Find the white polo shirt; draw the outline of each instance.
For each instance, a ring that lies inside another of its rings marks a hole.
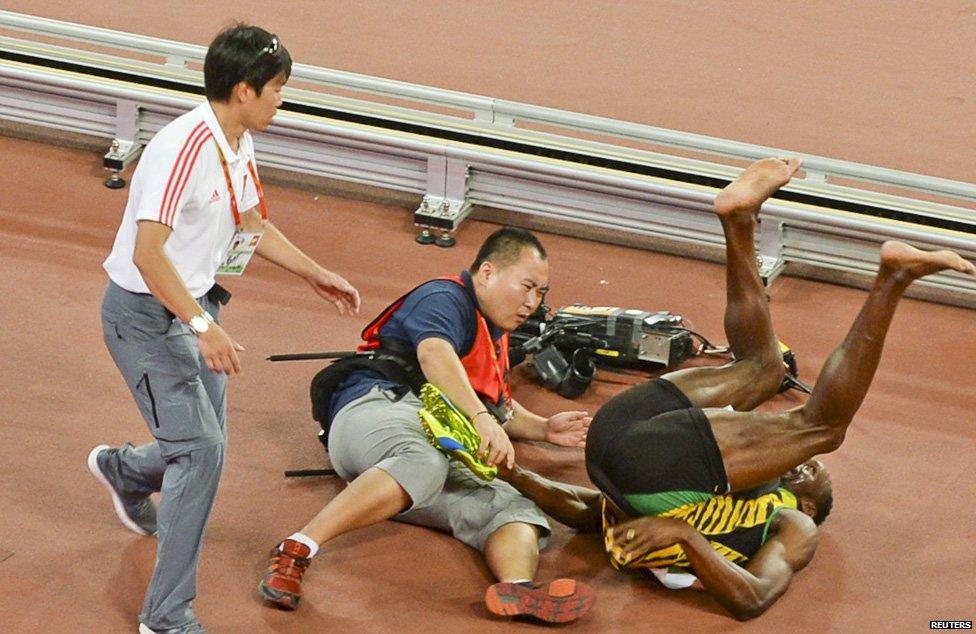
[[[258,204],[257,192],[248,169],[248,161],[254,161],[253,139],[247,130],[240,138],[236,155],[231,149],[209,103],[206,102],[176,119],[159,131],[144,149],[132,179],[127,205],[111,252],[103,265],[111,280],[126,290],[138,293],[150,293],[149,289],[133,262],[133,257],[138,220],[147,220],[162,223],[174,229],[164,245],[164,252],[174,266],[193,297],[198,298],[205,294],[214,283],[215,272],[225,257],[236,229],[231,208],[227,183],[217,150],[219,145],[227,161],[241,213]]]

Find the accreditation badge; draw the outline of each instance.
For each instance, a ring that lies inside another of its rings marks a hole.
[[[216,272],[217,274],[238,276],[242,275],[251,258],[254,254],[262,236],[262,232],[247,232],[237,231],[234,235],[225,259]]]

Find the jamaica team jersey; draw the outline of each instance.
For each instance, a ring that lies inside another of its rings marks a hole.
[[[723,557],[733,563],[743,566],[765,541],[770,523],[777,512],[783,508],[795,509],[798,505],[795,496],[785,489],[766,486],[758,489],[710,497],[706,500],[684,504],[656,514],[659,517],[671,517],[687,522],[708,540],[712,547]],[[690,565],[681,546],[677,544],[634,558],[629,557],[616,548],[610,554],[611,563],[616,568],[665,568],[673,566],[686,567]],[[617,523],[616,518],[603,500],[603,532]]]

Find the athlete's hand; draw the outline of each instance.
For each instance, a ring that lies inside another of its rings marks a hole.
[[[236,352],[246,350],[243,346],[232,340],[219,324],[211,323],[205,333],[197,335],[200,352],[210,370],[216,372],[224,373],[231,376],[238,376],[241,371],[241,363]]]
[[[503,464],[510,470],[515,464],[515,455],[514,448],[508,436],[503,429],[492,416],[486,415],[474,416],[471,422],[482,440],[478,450],[479,457],[490,465],[498,465]]]
[[[584,447],[589,426],[592,420],[586,411],[566,411],[554,415],[546,421],[546,441],[556,445],[571,447]]]
[[[357,315],[360,307],[360,296],[357,290],[347,281],[339,275],[318,266],[315,271],[310,275],[306,279],[318,295],[335,305],[341,315]]]
[[[680,542],[688,530],[693,530],[689,524],[678,519],[645,516],[619,524],[608,529],[605,535],[605,549],[621,563],[626,563],[649,552],[668,547]]]

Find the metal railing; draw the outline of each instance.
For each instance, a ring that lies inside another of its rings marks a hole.
[[[796,154],[780,148],[756,145],[556,109],[537,106],[455,91],[430,87],[297,63],[293,65],[292,80],[333,88],[470,112],[479,129],[503,133],[522,122],[529,122],[562,129],[569,134],[590,133],[748,162],[770,156]],[[41,36],[54,37],[101,47],[112,47],[126,54],[136,53],[161,57],[166,65],[184,68],[188,62],[203,63],[206,52],[205,47],[158,38],[81,25],[0,10],[0,27]],[[818,177],[854,180],[928,194],[976,202],[976,185],[958,181],[817,156],[799,154],[804,160],[805,171]],[[444,121],[461,118],[439,114]]]
[[[716,191],[740,170],[717,159],[747,161],[794,152],[440,89],[296,64],[290,82],[303,86],[285,90],[286,107],[256,145],[262,165],[409,192],[423,196],[414,221],[450,236],[475,204],[512,211],[539,219],[595,228],[597,238],[617,232],[646,236],[668,249],[700,255],[704,249],[720,255],[723,237],[709,211]],[[0,118],[112,139],[118,166],[133,158],[156,130],[201,101],[203,47],[0,11],[0,30],[63,40],[63,46],[0,35]],[[864,276],[876,267],[877,244],[886,239],[907,239],[927,248],[951,248],[976,258],[976,212],[966,206],[976,201],[976,185],[822,157],[804,155],[805,178],[796,178],[783,190],[795,196],[768,201],[757,238],[764,278],[770,281],[793,262],[820,271]],[[948,272],[925,279],[924,286],[963,296],[967,306],[976,298],[976,281]],[[363,99],[328,93],[329,89],[363,95]],[[85,50],[85,46],[118,51],[118,55]],[[691,159],[668,152],[669,148],[702,157]],[[643,150],[614,140],[653,145]],[[932,196],[961,203],[932,202]]]

